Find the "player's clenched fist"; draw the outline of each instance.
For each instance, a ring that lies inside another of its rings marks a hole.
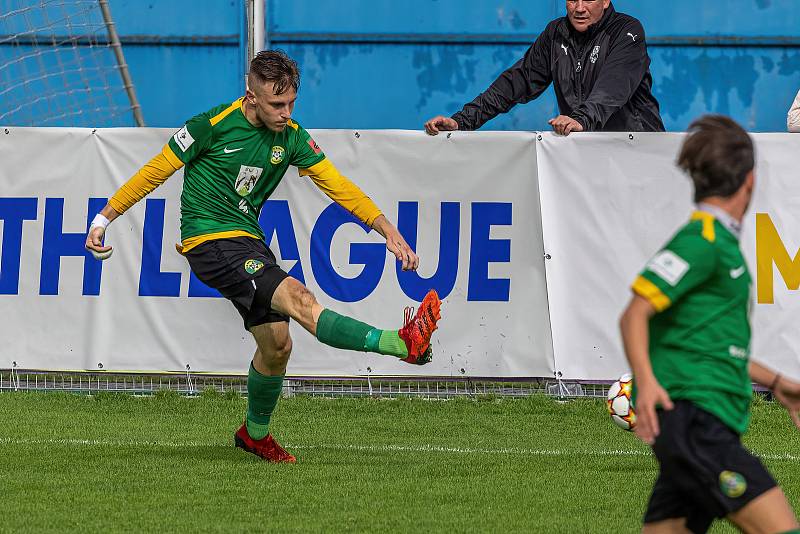
[[[112,255],[113,251],[112,247],[104,245],[103,242],[106,228],[111,221],[102,214],[97,214],[91,224],[86,239],[85,248],[92,253],[93,257],[98,260],[104,260],[108,258]]]
[[[452,118],[441,116],[437,116],[425,122],[424,126],[426,133],[430,135],[436,135],[441,131],[452,131],[460,129],[458,123]]]

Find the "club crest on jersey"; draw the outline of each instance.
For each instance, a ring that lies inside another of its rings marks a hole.
[[[252,192],[261,176],[264,168],[241,165],[240,167],[240,171],[235,182],[235,191],[241,196],[246,196]]]
[[[285,156],[285,149],[280,146],[273,146],[271,150],[271,155],[270,162],[274,165],[280,164],[283,160]]]
[[[264,267],[264,263],[258,260],[253,259],[249,259],[244,263],[244,268],[246,272],[252,275],[262,268]]]

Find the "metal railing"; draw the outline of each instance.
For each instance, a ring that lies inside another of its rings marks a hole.
[[[429,398],[480,397],[524,397],[536,394],[544,394],[563,398],[604,396],[609,384],[558,380],[551,378],[531,378],[509,379],[458,377],[338,377],[288,376],[284,383],[283,395],[310,395],[334,397],[368,396],[391,397],[409,396]],[[197,395],[206,390],[214,390],[221,393],[233,392],[242,395],[247,394],[247,376],[198,373],[167,373],[149,374],[133,373],[0,369],[0,391],[58,391],[88,394],[111,392],[139,395],[151,395],[161,391],[171,391],[183,395]]]

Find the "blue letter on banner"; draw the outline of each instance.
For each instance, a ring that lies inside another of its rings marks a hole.
[[[139,284],[139,296],[155,296],[178,297],[180,293],[181,274],[174,272],[161,272],[160,269],[162,253],[165,210],[165,199],[147,199],[146,202],[143,235],[143,245]]]
[[[267,200],[263,206],[259,218],[259,223],[265,233],[267,245],[271,245],[272,237],[274,233],[281,257],[284,262],[296,260],[295,264],[287,273],[305,285],[303,269],[288,202],[284,200]]]
[[[2,253],[0,260],[0,294],[13,295],[18,294],[19,284],[20,262],[23,225],[23,220],[36,220],[38,198],[0,198],[0,218],[3,222]]]
[[[216,290],[210,287],[197,278],[193,272],[190,272],[190,276],[188,292],[188,297],[197,297],[220,298],[223,296]]]
[[[359,275],[351,279],[340,276],[333,267],[330,256],[330,250],[333,237],[339,227],[348,223],[358,224],[368,234],[371,230],[338,204],[332,202],[321,214],[311,234],[311,265],[316,281],[326,294],[342,302],[355,302],[363,299],[373,292],[379,282],[383,272],[386,254],[384,244],[376,243],[354,243],[350,245],[349,263],[354,264],[364,264],[364,269]]]
[[[86,231],[82,233],[63,233],[63,218],[64,198],[47,198],[45,205],[45,218],[44,222],[40,280],[40,295],[58,295],[60,264],[61,256],[84,256],[83,295],[99,295],[102,269],[102,262],[94,259],[91,253],[85,249],[85,241],[91,217],[102,209],[108,201],[104,198],[90,198],[88,202],[87,214]]]
[[[428,290],[432,288],[436,290],[442,300],[449,295],[455,284],[458,271],[459,240],[460,232],[460,205],[456,202],[441,202],[441,210],[439,260],[436,272],[429,278],[423,278],[415,271],[403,271],[401,262],[396,262],[396,270],[399,283],[403,292],[412,299],[421,302]],[[398,214],[398,229],[412,249],[416,250],[418,237],[418,212],[419,204],[415,202],[400,202]]]
[[[490,240],[490,230],[492,225],[512,225],[512,203],[473,203],[469,278],[468,293],[467,301],[509,301],[510,279],[490,279],[488,275],[488,267],[490,262],[510,262],[511,240]]]

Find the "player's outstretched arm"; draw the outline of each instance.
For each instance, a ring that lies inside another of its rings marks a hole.
[[[387,248],[402,264],[403,270],[417,270],[419,263],[419,258],[411,248],[397,229],[385,216],[381,214],[373,222],[372,227],[386,239],[386,244]]]
[[[757,383],[769,388],[773,393],[775,397],[787,410],[794,424],[800,429],[800,383],[795,382],[785,377],[780,373],[775,372],[760,364],[751,360],[749,367],[749,373],[752,380]]]
[[[326,159],[308,168],[299,168],[300,176],[308,176],[314,181],[315,185],[329,197],[350,212],[365,224],[380,233],[386,240],[387,249],[401,262],[403,270],[416,270],[420,260],[397,229],[382,213],[372,200],[359,188],[337,170],[330,160]]]
[[[103,245],[103,240],[107,226],[124,212],[159,186],[184,164],[174,156],[170,147],[166,145],[162,151],[147,163],[116,192],[105,207],[95,217],[90,226],[85,246],[97,260],[104,260],[110,257],[112,253],[112,247]]]
[[[660,431],[656,409],[658,405],[666,410],[670,410],[674,407],[668,394],[658,382],[653,372],[649,356],[649,319],[655,314],[655,310],[649,301],[637,294],[632,299],[620,320],[620,327],[627,359],[633,372],[637,391],[635,407],[637,418],[637,424],[635,430],[638,437],[648,444],[653,444]]]

